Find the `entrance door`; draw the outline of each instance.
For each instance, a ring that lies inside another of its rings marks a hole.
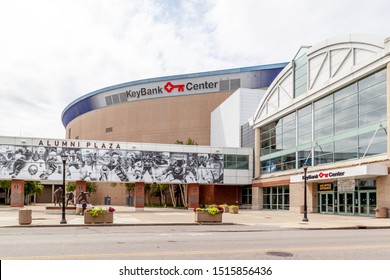
[[[325,193],[319,193],[319,197],[320,213],[334,213],[334,196],[333,192],[327,192]]]
[[[376,202],[376,192],[374,191],[360,191],[359,194],[359,214],[362,215],[373,215],[375,214]]]
[[[338,213],[341,214],[354,214],[354,193],[352,192],[341,192],[339,193],[338,194]]]

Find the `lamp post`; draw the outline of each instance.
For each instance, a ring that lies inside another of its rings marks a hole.
[[[63,165],[63,174],[62,191],[62,218],[60,224],[67,224],[67,222],[65,218],[65,167],[67,159],[67,155],[66,154],[62,154],[61,157]]]
[[[302,220],[303,222],[307,222],[309,221],[307,217],[307,170],[308,166],[305,162],[303,165],[304,173],[304,215]]]

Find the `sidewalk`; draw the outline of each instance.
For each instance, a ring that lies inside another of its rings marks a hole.
[[[378,228],[390,228],[390,218],[381,218],[357,216],[335,215],[329,215],[313,213],[308,213],[309,222],[302,222],[302,214],[285,211],[257,211],[240,209],[239,214],[235,214],[223,213],[223,224],[231,224],[247,226],[253,226],[276,227],[282,229],[337,229]],[[113,206],[116,210],[114,213],[114,224],[108,224],[110,226],[163,225],[197,225],[194,221],[194,214],[192,210],[186,210],[167,208],[150,208],[146,207],[143,211],[135,211],[135,207],[121,206]],[[38,204],[26,207],[32,210],[32,223],[29,225],[19,225],[19,210],[22,208],[12,208],[8,206],[0,206],[0,227],[28,227],[61,226],[95,226],[95,225],[84,225],[83,215],[66,214],[67,225],[60,224],[61,218],[61,213],[55,214],[50,214],[46,213],[46,206],[54,206],[51,204]],[[104,208],[108,206],[101,206]]]

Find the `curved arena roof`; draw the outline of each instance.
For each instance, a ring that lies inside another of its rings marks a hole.
[[[244,78],[243,73],[254,73],[261,72],[262,74],[257,76],[255,84],[253,81],[245,83],[245,87],[260,88],[268,87],[277,75],[288,63],[273,64],[212,71],[187,74],[176,75],[145,79],[123,83],[103,88],[89,93],[73,101],[63,110],[62,117],[62,122],[65,127],[73,120],[81,115],[100,108],[120,103],[137,101],[149,98],[171,97],[180,94],[189,89],[192,90],[191,94],[195,94],[216,92],[216,83],[225,79]],[[183,83],[183,79],[189,81],[184,91],[184,83],[179,85],[176,83]],[[164,96],[162,95],[163,91],[171,94]],[[238,86],[242,86],[243,82],[238,81]],[[227,91],[232,90],[234,87],[228,87]],[[140,98],[141,92],[146,95]],[[213,77],[211,82],[206,79]],[[150,93],[154,96],[145,96]],[[191,83],[191,89],[187,86]],[[161,83],[169,81],[164,85]],[[181,85],[183,88],[177,88]],[[252,76],[256,77],[256,73]],[[222,91],[221,86],[219,91]]]

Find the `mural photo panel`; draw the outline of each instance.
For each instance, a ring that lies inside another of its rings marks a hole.
[[[66,153],[67,157],[65,168],[65,179],[74,181],[79,180],[102,182],[131,182],[162,183],[199,183],[208,184],[223,183],[223,155],[217,154],[179,153],[148,151],[137,151],[124,149],[88,148],[81,147],[75,144],[71,147],[47,146],[42,145],[36,146],[0,145],[0,179],[10,179],[63,181],[63,166],[61,155]],[[38,143],[54,143],[41,141]]]
[[[179,153],[171,153],[169,158],[168,165],[164,167],[166,168],[161,170],[162,171],[160,176],[159,177],[159,181],[163,182],[172,183],[185,183],[186,171],[187,154]]]

